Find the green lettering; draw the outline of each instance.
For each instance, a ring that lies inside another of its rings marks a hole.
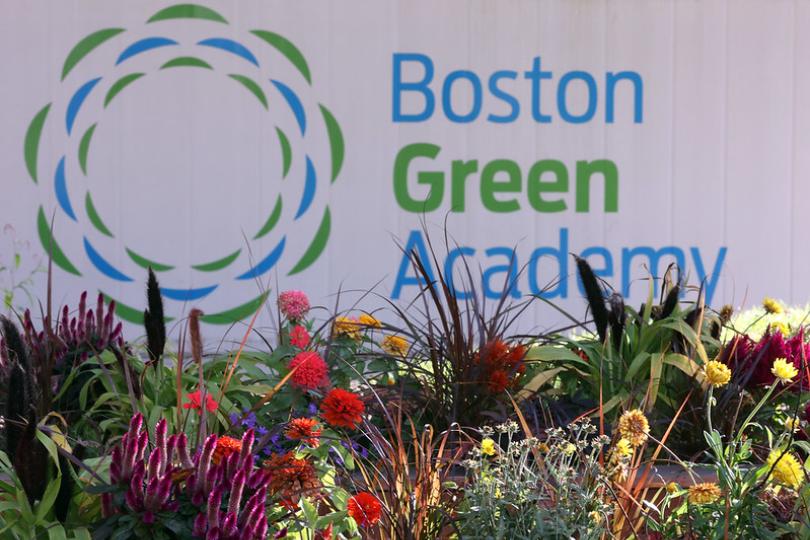
[[[495,197],[495,193],[519,193],[521,189],[521,172],[519,166],[512,160],[498,159],[487,163],[484,167],[481,176],[481,184],[480,189],[482,202],[485,208],[493,212],[512,212],[520,210],[520,204],[515,197],[505,200],[499,200]],[[495,181],[496,173],[505,173],[508,178],[504,181]]]
[[[453,160],[451,168],[451,212],[461,212],[465,211],[466,180],[468,176],[478,171],[478,160],[473,160],[469,161]]]
[[[395,159],[393,176],[395,197],[397,202],[403,210],[414,213],[431,212],[439,208],[444,194],[444,173],[440,171],[422,171],[417,174],[417,183],[429,186],[428,195],[422,200],[412,197],[408,187],[408,171],[411,161],[420,157],[435,159],[441,150],[439,146],[427,143],[415,143],[403,147],[398,153]]]
[[[547,200],[543,198],[542,193],[566,193],[569,188],[568,174],[567,167],[559,160],[539,160],[529,170],[527,181],[527,196],[530,204],[537,212],[560,212],[566,210],[567,206],[565,199]],[[552,173],[555,177],[555,181],[542,181],[543,173]]]
[[[593,174],[601,174],[604,178],[605,182],[604,195],[604,212],[618,212],[618,169],[613,161],[602,159],[604,160],[586,161],[577,161],[576,184],[576,212],[590,212],[590,179]]]

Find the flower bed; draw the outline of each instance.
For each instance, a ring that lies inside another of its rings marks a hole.
[[[2,318],[0,351],[0,449],[0,537],[220,539],[310,538],[801,538],[810,535],[807,505],[808,416],[810,412],[810,347],[800,312],[767,298],[762,308],[735,316],[731,307],[713,310],[667,275],[658,302],[651,297],[636,311],[604,288],[584,261],[576,261],[589,313],[581,323],[540,335],[514,335],[509,331],[532,298],[513,304],[507,298],[486,310],[474,297],[459,300],[445,280],[425,289],[419,310],[317,312],[303,291],[285,291],[277,296],[278,325],[272,329],[247,328],[241,347],[225,355],[206,354],[197,310],[192,310],[175,342],[168,341],[157,279],[150,273],[144,342],[127,341],[113,306],[100,297],[92,308],[83,294],[75,310],[65,307],[54,317]],[[257,350],[246,347],[250,335],[261,335]],[[414,253],[414,271],[426,271]]]

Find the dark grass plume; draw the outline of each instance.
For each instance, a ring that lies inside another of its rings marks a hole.
[[[600,285],[598,280],[588,262],[584,259],[574,255],[577,265],[578,270],[583,286],[593,321],[596,327],[599,338],[604,343],[606,339],[609,317],[605,302],[603,289]]]
[[[166,328],[162,298],[158,281],[152,269],[150,267],[147,285],[147,301],[148,307],[144,313],[144,323],[147,339],[147,351],[151,362],[156,363],[163,355],[166,342]]]

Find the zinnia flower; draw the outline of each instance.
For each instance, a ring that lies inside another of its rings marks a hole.
[[[789,384],[798,373],[798,371],[794,365],[790,363],[784,358],[777,358],[773,363],[771,370],[771,372],[778,380],[784,384]]]
[[[213,463],[218,465],[225,459],[227,459],[231,455],[240,453],[242,449],[242,445],[241,440],[228,436],[222,436],[217,439],[216,444],[212,458]]]
[[[370,493],[366,492],[362,492],[355,495],[348,500],[347,506],[348,514],[356,521],[359,526],[364,527],[374,525],[378,523],[381,517],[382,508],[378,499]]]
[[[333,334],[338,337],[345,337],[358,342],[361,338],[361,332],[360,334],[361,327],[358,320],[342,316],[340,316],[335,319],[333,327]]]
[[[187,397],[188,401],[182,404],[184,409],[195,409],[200,415],[202,411],[202,392],[199,390],[188,394]],[[206,396],[205,407],[208,412],[215,412],[218,408],[218,403],[212,396],[210,392],[206,392]]]
[[[408,341],[397,335],[389,335],[384,338],[381,344],[383,351],[392,356],[404,358],[407,354],[409,347]]]
[[[317,352],[311,351],[304,351],[296,355],[290,362],[288,366],[290,370],[296,369],[291,378],[292,383],[302,389],[307,390],[314,390],[320,388],[329,384],[328,372],[328,368],[325,362]]]
[[[271,494],[281,497],[280,504],[291,511],[297,510],[299,500],[303,496],[319,496],[322,485],[311,462],[303,458],[297,458],[293,451],[282,455],[276,454],[262,464],[268,473],[270,479],[268,487]]]
[[[689,502],[697,505],[713,503],[721,497],[722,493],[719,487],[716,483],[708,483],[698,483],[688,488],[688,493],[687,497]]]
[[[321,404],[321,409],[323,416],[327,423],[334,426],[344,427],[350,429],[355,429],[362,420],[362,415],[365,409],[364,403],[356,394],[339,388],[335,388],[326,395]]]
[[[319,447],[319,438],[322,432],[318,427],[318,421],[313,418],[295,418],[290,421],[285,432],[286,437],[292,440],[301,440],[313,447]]]
[[[780,302],[770,297],[763,298],[762,306],[765,311],[770,314],[779,314],[783,313],[784,309]]]
[[[706,364],[705,368],[706,382],[715,387],[721,387],[726,385],[730,381],[731,375],[731,370],[723,363],[715,360],[711,360]]]
[[[311,339],[309,334],[304,326],[299,325],[295,325],[290,331],[289,336],[291,345],[301,349],[305,349],[309,344]]]
[[[482,455],[490,456],[494,456],[496,453],[496,444],[494,440],[490,438],[484,438],[481,442],[481,447],[480,447]]]
[[[624,412],[619,420],[618,426],[618,430],[622,438],[625,438],[632,447],[637,447],[645,443],[649,434],[649,425],[648,421],[643,413],[640,409],[636,409]]]
[[[310,309],[310,304],[308,298],[304,292],[295,290],[289,290],[281,293],[278,298],[278,305],[282,314],[290,320],[300,320],[307,314]]]
[[[770,479],[780,484],[784,485],[793,489],[798,490],[804,478],[804,468],[797,458],[791,453],[782,450],[774,449],[769,454],[766,465],[770,470],[772,468]]]
[[[381,322],[373,316],[364,313],[360,315],[358,322],[362,325],[372,328],[381,328],[382,326]]]

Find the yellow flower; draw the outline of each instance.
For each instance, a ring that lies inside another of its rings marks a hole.
[[[601,521],[602,515],[597,511],[592,511],[589,513],[589,517],[591,521],[594,525],[598,525]]]
[[[335,335],[340,336],[347,337],[353,340],[357,341],[361,339],[360,330],[360,325],[358,321],[351,318],[341,316],[335,318],[333,329]]]
[[[632,447],[638,447],[646,442],[649,434],[649,425],[648,421],[643,413],[640,409],[636,409],[624,412],[619,420],[618,426],[618,430],[621,437],[627,440]]]
[[[688,501],[692,504],[708,504],[714,502],[719,499],[722,493],[719,487],[716,483],[698,483],[688,488]]]
[[[481,454],[488,456],[494,456],[496,453],[496,444],[494,440],[490,438],[484,438],[481,442]]]
[[[804,478],[804,468],[797,458],[791,453],[776,449],[771,451],[767,459],[766,467],[772,470],[770,479],[778,483],[789,487],[795,490],[799,488]]]
[[[537,448],[538,450],[544,453],[548,453],[550,450],[549,446],[544,442],[540,442],[539,444],[538,442]]]
[[[408,341],[401,337],[396,335],[389,335],[384,338],[381,344],[381,348],[389,355],[404,358],[409,350],[409,345]]]
[[[714,360],[710,360],[705,367],[706,382],[715,387],[721,387],[726,385],[730,381],[731,375],[731,371],[724,363]]]
[[[666,489],[669,494],[673,494],[679,491],[680,490],[680,486],[675,482],[670,482],[666,485]]]
[[[614,450],[617,456],[622,457],[627,457],[633,455],[633,448],[629,441],[624,438],[620,438],[615,445]]]
[[[769,297],[765,297],[762,302],[762,306],[767,313],[772,314],[778,314],[783,313],[784,309],[782,305],[776,300]]]
[[[382,326],[381,322],[374,317],[366,313],[360,315],[359,319],[359,323],[367,327],[376,328],[381,328]]]
[[[785,322],[779,321],[773,321],[775,322],[770,322],[768,326],[770,331],[773,335],[777,330],[783,336],[788,337],[791,332],[789,326]]]
[[[569,442],[562,446],[561,451],[566,455],[571,455],[575,452],[576,448],[576,446],[572,443]]]
[[[798,371],[794,365],[790,363],[789,364],[785,358],[778,358],[774,361],[771,372],[779,381],[786,384],[791,382],[794,377],[798,374]]]
[[[800,427],[800,419],[795,417],[791,417],[786,419],[784,423],[785,430],[790,433],[791,432],[797,432]]]

